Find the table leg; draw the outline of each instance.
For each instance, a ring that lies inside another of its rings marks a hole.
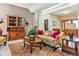
[[[39,43],[40,45],[40,51],[41,49],[41,42]]]
[[[64,48],[64,39],[62,39],[62,52]]]
[[[75,54],[78,55],[78,43],[75,43]]]
[[[30,46],[30,53],[32,53],[32,43]]]
[[[24,41],[24,48],[25,46],[25,39]]]

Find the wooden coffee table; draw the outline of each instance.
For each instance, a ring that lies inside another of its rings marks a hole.
[[[29,39],[28,38],[24,38],[24,47],[25,47],[25,45],[29,45],[30,46],[30,53],[32,53],[34,45],[35,47],[39,47],[41,51],[41,40],[38,39],[34,37],[29,37]],[[27,40],[27,43],[26,43],[26,40]],[[28,40],[27,39],[28,39]],[[30,41],[29,41],[30,40]],[[27,44],[28,43],[28,44]]]

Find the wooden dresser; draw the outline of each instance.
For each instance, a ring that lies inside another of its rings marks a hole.
[[[25,35],[25,31],[23,25],[24,25],[23,21],[24,23],[24,19],[22,17],[12,16],[7,16],[7,22],[8,28],[7,26],[8,35],[8,39],[9,41],[14,40],[23,39],[23,38]]]

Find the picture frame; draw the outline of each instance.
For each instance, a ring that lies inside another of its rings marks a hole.
[[[57,22],[55,21],[53,21],[53,26],[57,26]]]
[[[44,29],[45,31],[48,30],[48,19],[45,19],[44,22]]]

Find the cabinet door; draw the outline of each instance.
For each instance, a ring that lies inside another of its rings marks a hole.
[[[24,32],[20,32],[21,39],[25,38],[24,37]]]
[[[16,32],[12,32],[12,39],[15,40],[16,38]]]
[[[11,32],[10,35],[10,37],[11,35],[10,40],[15,40],[16,38],[16,32]]]
[[[23,39],[24,35],[23,32],[17,32],[17,35],[16,35],[18,39]]]
[[[11,32],[8,32],[8,39],[10,42],[11,38]]]
[[[19,17],[18,20],[18,26],[24,26],[25,22],[25,17]]]
[[[8,16],[8,26],[16,26],[16,17],[12,16]]]
[[[16,39],[20,39],[19,36],[20,38],[19,33],[19,32],[16,32]]]

